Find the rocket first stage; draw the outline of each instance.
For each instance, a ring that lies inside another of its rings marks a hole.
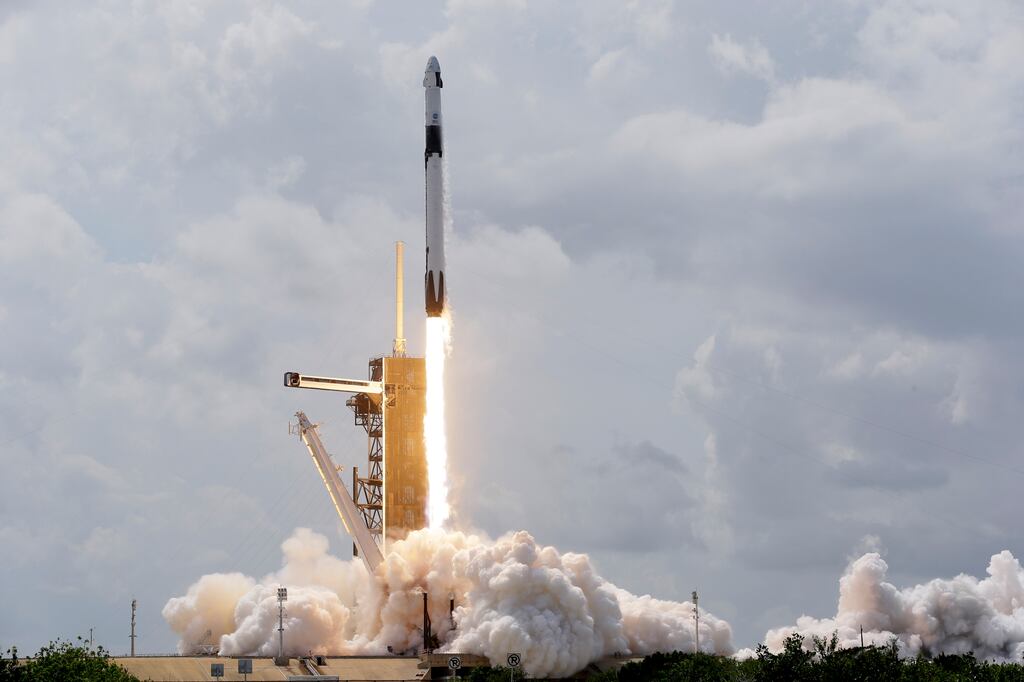
[[[426,247],[425,301],[427,317],[438,317],[443,314],[446,307],[444,223],[443,171],[442,166],[443,145],[442,136],[441,91],[443,86],[438,59],[432,56],[427,63],[423,83],[425,90],[425,135]]]

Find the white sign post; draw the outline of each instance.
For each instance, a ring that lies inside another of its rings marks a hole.
[[[451,671],[453,677],[457,676],[457,671],[461,668],[462,664],[461,658],[458,656],[450,656],[448,660],[448,666]]]
[[[507,665],[510,670],[510,680],[514,681],[516,669],[520,668],[521,664],[521,654],[517,653],[508,653],[506,660]]]

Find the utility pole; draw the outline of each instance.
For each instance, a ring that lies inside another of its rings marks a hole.
[[[135,658],[135,651],[136,635],[135,631],[136,621],[136,615],[137,601],[133,597],[131,604],[131,630],[130,639],[131,647],[130,656]]]
[[[92,649],[94,640],[93,635],[93,629],[94,628],[90,627],[89,632],[89,648]]]
[[[698,593],[694,590],[692,593],[692,597],[694,609],[694,624],[695,646],[695,653],[700,653],[699,642],[699,621],[698,598]]]

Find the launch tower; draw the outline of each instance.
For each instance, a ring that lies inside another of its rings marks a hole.
[[[426,373],[424,358],[406,356],[403,332],[403,244],[396,243],[396,334],[392,355],[373,358],[369,361],[367,380],[352,380],[287,372],[284,376],[285,387],[337,391],[353,394],[345,402],[354,414],[355,424],[365,430],[367,437],[367,476],[361,476],[358,467],[353,467],[351,492],[346,488],[338,474],[341,468],[333,463],[323,447],[316,427],[299,411],[296,429],[311,454],[340,517],[354,541],[354,554],[361,555],[372,572],[386,552],[388,543],[427,525],[428,480],[424,436]]]
[[[369,363],[369,379],[382,384],[384,391],[376,400],[370,394],[358,393],[345,402],[355,413],[355,422],[367,432],[369,475],[364,478],[359,476],[357,467],[353,469],[353,488],[355,500],[371,532],[382,535],[386,539],[399,539],[412,530],[426,527],[427,473],[424,444],[425,380],[425,363],[423,358],[387,356],[371,359]]]

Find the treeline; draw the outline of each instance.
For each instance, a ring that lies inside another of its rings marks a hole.
[[[69,681],[106,682],[140,682],[137,678],[111,660],[108,652],[101,647],[89,647],[79,638],[79,645],[61,639],[41,648],[34,656],[20,660],[16,648],[8,649],[0,661],[0,682],[46,682]]]
[[[630,662],[617,669],[591,675],[585,679],[598,682],[930,682],[1024,682],[1024,665],[1013,663],[998,664],[979,661],[971,654],[900,659],[896,641],[884,646],[869,646],[851,649],[840,649],[837,636],[827,639],[815,638],[813,651],[804,650],[800,636],[795,635],[786,639],[783,652],[774,654],[763,645],[758,646],[756,657],[742,661],[714,655],[675,652],[648,656],[641,661]],[[468,672],[465,677],[472,682],[501,682],[510,680],[509,670],[500,668],[479,668]]]
[[[800,636],[794,635],[785,640],[784,651],[773,654],[763,645],[758,646],[756,657],[743,661],[706,654],[679,653],[655,654],[637,662],[628,663],[617,671],[610,671],[591,678],[605,682],[665,682],[681,680],[700,680],[704,682],[1019,682],[1024,682],[1024,666],[1013,663],[998,664],[979,661],[971,654],[911,658],[900,658],[895,640],[884,646],[869,646],[850,649],[839,648],[837,635],[829,639],[814,638],[814,651],[804,650]]]

